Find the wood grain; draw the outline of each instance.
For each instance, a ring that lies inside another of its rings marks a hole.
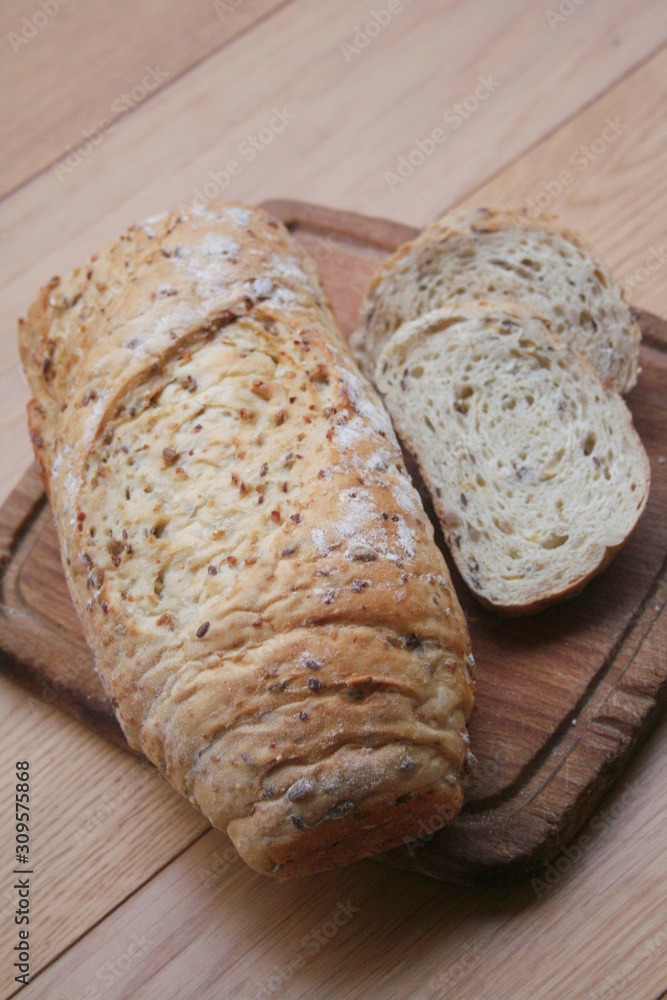
[[[39,262],[38,278],[26,279],[24,306],[40,281],[77,262],[132,220],[186,200],[235,154],[239,143],[267,122],[274,105],[287,106],[296,119],[225,188],[225,193],[257,201],[274,194],[306,196],[317,192],[319,201],[425,224],[444,200],[455,201],[580,109],[583,92],[588,101],[665,41],[656,28],[658,0],[644,0],[639,7],[628,0],[612,0],[603,6],[585,5],[558,31],[551,31],[541,9],[523,0],[490,6],[484,0],[411,3],[385,30],[378,42],[347,64],[339,46],[353,39],[362,8],[351,0],[334,6],[303,1],[281,10],[247,36],[239,37],[127,118],[78,169],[60,181],[49,170],[5,204],[5,228],[12,248],[8,271],[12,276]],[[499,87],[464,121],[412,179],[391,192],[383,176],[420,136],[425,136],[455,104],[473,93],[483,75],[496,76]],[[220,98],[232,80],[243,80],[233,105],[221,109]],[[391,113],[392,129],[382,125]]]
[[[636,425],[654,465],[652,489],[646,512],[631,540],[611,568],[569,603],[528,619],[511,620],[480,608],[457,574],[453,576],[469,621],[480,686],[479,707],[470,724],[472,743],[480,771],[468,789],[467,806],[457,821],[435,835],[424,826],[425,844],[391,853],[389,861],[439,877],[471,880],[543,864],[556,855],[586,819],[667,701],[667,656],[655,661],[653,649],[667,649],[667,526],[663,514],[667,497],[667,466],[657,460],[667,449],[667,323],[651,318],[652,337],[656,346],[642,349],[642,377],[629,399]],[[15,676],[60,693],[59,704],[119,743],[124,741],[97,679],[65,586],[53,521],[34,467],[0,511],[0,549],[9,552],[2,580],[0,647],[13,658],[5,663]],[[354,330],[368,279],[386,255],[418,231],[393,223],[290,201],[266,204],[315,258],[344,335]]]
[[[667,314],[667,172],[665,168],[665,148],[667,144],[667,120],[664,111],[667,94],[667,48],[663,50],[608,91],[605,95],[519,159],[510,168],[475,191],[464,204],[533,204],[559,216],[563,223],[581,231],[610,266],[625,289],[629,301],[656,314]],[[558,179],[563,170],[568,170],[572,178],[563,186]],[[608,129],[609,122],[616,123],[618,129]]]
[[[187,201],[217,173],[221,195],[257,202],[276,195],[304,198],[421,225],[430,220],[442,206],[456,202],[553,131],[665,41],[667,26],[660,16],[663,0],[616,0],[585,4],[552,31],[545,15],[551,1],[425,0],[409,3],[366,48],[346,62],[340,43],[351,44],[368,11],[358,0],[344,0],[334,5],[297,0],[234,40],[127,116],[77,168],[60,179],[49,169],[3,201],[0,225],[1,298],[0,303],[0,378],[5,372],[8,390],[0,424],[0,450],[7,450],[0,500],[4,499],[29,463],[29,442],[15,434],[16,418],[27,396],[18,375],[15,325],[44,281],[78,264],[129,223]],[[448,128],[447,140],[406,181],[390,191],[385,174],[440,125]],[[474,95],[480,79],[490,75],[501,84],[455,130],[442,116]],[[250,160],[238,150],[271,121],[275,108],[285,109],[295,118]],[[243,168],[227,185],[221,172],[234,157]]]
[[[118,970],[105,995],[106,1000],[163,1000],[174,996],[213,1000],[223,997],[299,1000],[444,1000],[556,1000],[591,1000],[599,996],[616,1000],[656,1000],[667,978],[667,936],[663,895],[655,889],[664,885],[663,829],[667,791],[654,763],[667,752],[667,729],[663,727],[629,772],[624,785],[605,801],[599,828],[590,830],[579,860],[560,859],[552,886],[544,873],[534,888],[526,879],[482,889],[453,887],[364,861],[341,871],[283,883],[269,882],[246,868],[222,833],[210,831],[70,949],[21,994],[28,1000],[55,1000],[85,997],[105,968]],[[145,949],[133,959],[118,965],[134,939]],[[342,903],[350,918],[338,927],[331,922]]]
[[[69,165],[89,155],[85,132],[97,139],[96,130],[115,129],[124,116],[239,34],[283,4],[286,0],[245,0],[231,3],[221,0],[191,0],[186,5],[178,0],[49,0],[40,4],[27,0],[7,0],[0,7],[0,32],[5,50],[0,65],[0,90],[14,98],[4,104],[0,131],[0,198],[38,173],[70,156]],[[109,46],[109,31],[113,32],[114,44]],[[59,168],[67,173],[68,162]]]
[[[424,224],[442,209],[494,177],[493,200],[513,204],[516,189],[506,165],[522,155],[535,180],[544,136],[558,155],[573,152],[567,136],[578,138],[577,118],[594,110],[615,82],[614,99],[631,113],[633,129],[592,165],[573,222],[614,263],[622,251],[637,268],[655,237],[663,238],[665,123],[660,111],[667,97],[661,54],[627,73],[665,40],[661,3],[626,0],[584,3],[551,33],[543,16],[553,0],[501,5],[488,0],[456,5],[419,0],[349,67],[338,59],[338,45],[368,13],[365,3],[295,5],[295,18],[278,13],[270,26],[252,30],[229,46],[227,62],[214,56],[128,117],[64,188],[49,170],[0,205],[0,261],[3,295],[0,305],[0,496],[6,497],[32,457],[24,425],[25,388],[16,365],[15,320],[50,273],[73,266],[129,222],[181,201],[230,155],[277,101],[299,100],[299,126],[243,172],[226,193],[253,201],[281,193]],[[277,996],[424,997],[592,1000],[593,996],[656,1000],[667,981],[664,943],[648,962],[637,950],[643,935],[649,944],[664,924],[663,843],[665,792],[664,725],[645,753],[635,794],[574,872],[515,920],[514,891],[476,890],[471,909],[468,894],[408,875],[393,896],[394,873],[372,866],[381,882],[374,907],[340,954],[341,935]],[[41,836],[38,950],[32,965],[38,971],[154,873],[154,853],[176,856],[188,840],[172,819],[156,831],[150,815],[135,820],[132,797],[117,824],[110,818],[74,851],[60,838],[57,811],[73,800],[83,818],[92,815],[115,766],[131,779],[134,761],[43,702],[29,702],[15,684],[0,676],[3,761],[34,746],[43,776],[35,803]],[[317,892],[275,907],[256,894],[234,899],[223,884],[210,911],[178,910],[178,896],[158,893],[160,913],[174,913],[165,937],[156,936],[151,971],[166,970],[153,992],[141,955],[131,969],[145,996],[187,996],[193,968],[207,990],[249,996],[260,977],[297,950],[288,906],[317,918]],[[385,186],[384,173],[485,73],[499,48],[505,77],[491,116],[472,115],[445,149],[394,193]],[[77,998],[102,988],[99,978],[76,974],[77,962],[124,962],[103,922],[74,951],[72,964],[51,966],[41,996]],[[632,293],[635,303],[665,313],[665,283],[656,275]],[[266,922],[229,944],[223,928],[234,930],[245,905]],[[146,910],[146,898],[140,890],[120,908],[120,930]],[[42,91],[57,84],[48,74],[58,53],[47,44],[37,73]],[[10,938],[0,935],[4,997],[12,992]],[[97,876],[108,852],[123,865],[122,881]],[[110,52],[122,59],[115,42],[125,29],[111,17],[105,31]],[[118,963],[109,998],[132,993]],[[11,841],[10,812],[3,810],[0,821],[2,843]],[[255,964],[258,977],[244,990],[243,973]],[[9,774],[0,774],[5,802],[10,795]],[[555,163],[545,162],[539,175],[548,178]],[[417,885],[428,886],[434,895],[415,894]],[[595,190],[599,170],[604,196]]]
[[[0,727],[3,743],[0,793],[6,806],[13,801],[13,761],[29,759],[31,766],[31,844],[35,873],[30,938],[35,945],[32,966],[35,973],[82,933],[127,897],[209,826],[202,816],[171,790],[155,771],[63,714],[59,709],[60,691],[47,685],[30,696],[14,682],[0,674]],[[15,990],[13,964],[15,892],[8,874],[0,886],[0,995],[6,997]],[[0,832],[6,845],[14,843],[13,809],[5,808],[0,815]]]

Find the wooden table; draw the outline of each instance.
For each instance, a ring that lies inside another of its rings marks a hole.
[[[18,366],[14,323],[43,281],[79,262],[128,223],[189,200],[199,191],[258,202],[274,196],[299,198],[421,225],[455,202],[520,204],[531,198],[585,233],[623,281],[634,304],[667,316],[667,49],[667,11],[664,0],[382,0],[375,3],[305,0],[5,0],[0,10],[5,92],[0,157],[2,296],[0,303],[0,499],[4,499],[32,459],[23,410],[28,394]],[[2,835],[0,967],[2,997],[14,996],[15,894],[12,883],[14,761],[31,760],[34,870],[31,925],[32,981],[22,995],[28,998],[304,998],[600,1000],[614,997],[649,1000],[667,997],[667,881],[664,862],[667,810],[667,724],[663,722],[603,806],[586,847],[531,882],[468,890],[364,862],[341,871],[289,883],[272,882],[246,869],[228,842],[152,771],[59,712],[56,691],[34,699],[0,674]],[[429,135],[445,121],[447,141],[429,144]]]

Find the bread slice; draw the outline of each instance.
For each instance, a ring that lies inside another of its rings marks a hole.
[[[578,591],[610,562],[632,531],[647,501],[650,477],[649,463],[623,400],[612,387],[603,384],[589,363],[553,337],[546,322],[528,309],[502,304],[444,306],[400,327],[377,360],[376,380],[400,437],[417,460],[460,573],[482,603],[515,614],[528,614]]]
[[[610,379],[619,391],[628,392],[636,382],[640,333],[619,286],[605,265],[583,244],[579,237],[546,221],[533,221],[520,213],[482,208],[449,213],[431,224],[418,239],[401,247],[384,265],[368,288],[362,329],[353,337],[353,348],[366,374],[372,375],[378,355],[389,338],[401,324],[434,309],[458,301],[507,301],[523,304],[549,320],[553,334],[588,358],[603,380]]]

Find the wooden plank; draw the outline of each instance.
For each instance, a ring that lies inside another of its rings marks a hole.
[[[0,676],[0,724],[3,746],[3,766],[0,773],[0,794],[7,807],[13,800],[13,766],[16,759],[31,761],[31,852],[34,863],[31,939],[35,949],[31,964],[36,971],[122,900],[209,827],[207,821],[167,785],[152,768],[61,714],[58,707],[61,691],[47,684],[29,698],[14,682]],[[0,891],[0,918],[4,930],[0,938],[0,996],[6,997],[17,987],[13,977],[14,915],[18,897],[11,884],[11,856]],[[5,845],[13,845],[15,836],[13,810],[5,808],[0,816],[0,835]]]
[[[657,29],[660,0],[611,0],[603,6],[585,5],[558,30],[551,31],[545,17],[527,0],[510,0],[505,4],[428,0],[405,6],[376,40],[347,63],[339,45],[353,42],[360,14],[355,0],[329,6],[296,1],[245,36],[236,39],[124,120],[84,162],[60,181],[48,170],[5,204],[3,228],[8,279],[23,277],[22,290],[9,300],[13,316],[51,273],[76,264],[129,221],[184,201],[203,186],[235,156],[243,169],[224,187],[225,177],[218,182],[219,193],[257,201],[273,195],[298,196],[395,218],[417,225],[425,223],[444,200],[454,202],[555,127],[665,41]],[[392,192],[383,176],[438,124],[452,131],[419,171]],[[252,160],[238,152],[239,145],[271,121],[274,105],[296,116]],[[478,107],[456,129],[442,117],[467,98]],[[498,86],[480,101],[474,96],[481,76],[493,77]],[[220,97],[234,81],[235,100],[221,107]]]
[[[667,121],[664,111],[667,94],[667,49],[662,51],[624,79],[601,98],[468,197],[465,203],[471,205],[493,204],[528,205],[531,210],[557,214],[563,223],[581,231],[608,263],[624,287],[629,301],[644,309],[659,313],[667,311],[667,172],[665,168],[665,149],[667,145]]]
[[[468,788],[467,807],[456,821],[431,839],[428,827],[422,829],[429,843],[390,854],[393,863],[440,877],[479,879],[511,869],[519,872],[553,857],[588,817],[612,780],[616,777],[667,699],[667,657],[655,662],[644,645],[667,646],[667,578],[667,526],[663,514],[667,499],[667,466],[657,460],[667,449],[667,324],[654,317],[649,321],[657,349],[643,348],[640,383],[629,399],[636,425],[654,465],[652,491],[645,514],[632,539],[610,569],[567,605],[526,620],[508,620],[479,606],[455,572],[454,581],[469,622],[481,696],[469,730],[479,766],[478,779]],[[13,657],[6,667],[38,688],[45,684],[59,691],[61,704],[109,737],[123,741],[113,711],[92,671],[92,659],[84,643],[63,576],[56,533],[39,478],[34,466],[0,511],[0,546],[11,553],[1,577],[0,647]],[[402,225],[301,203],[276,201],[267,204],[316,260],[344,336],[354,330],[368,279],[386,255],[417,232]]]
[[[339,43],[353,43],[359,11],[350,1],[333,6],[296,4],[230,45],[122,122],[87,160],[60,182],[50,170],[5,202],[0,227],[0,253],[4,276],[0,317],[0,373],[8,372],[7,408],[0,423],[0,447],[19,456],[6,464],[0,499],[16,484],[29,459],[28,439],[15,439],[15,418],[26,395],[17,377],[15,323],[41,284],[54,273],[76,265],[130,221],[188,199],[236,154],[241,143],[270,122],[272,106],[285,104],[296,117],[287,135],[279,135],[220,193],[253,201],[274,193],[305,195],[421,224],[529,146],[575,110],[588,95],[603,89],[662,40],[655,27],[656,0],[643,0],[628,19],[631,0],[613,0],[604,7],[584,6],[553,33],[543,15],[525,0],[489,7],[483,0],[463,7],[449,0],[450,26],[442,30],[443,5],[432,0],[408,7],[383,31],[381,38],[346,63]],[[479,77],[490,72],[504,82],[413,177],[391,192],[383,177],[411,147],[405,136],[423,137],[440,121],[445,111],[474,92]],[[242,78],[236,101],[221,121],[218,93]],[[451,26],[462,30],[469,47],[459,44]],[[262,67],[253,76],[247,66]],[[498,65],[488,56],[498,51]],[[366,136],[360,147],[354,136]]]
[[[445,204],[453,203],[537,142],[665,40],[661,0],[609,0],[604,4],[585,4],[552,31],[543,11],[527,0],[490,5],[487,0],[423,0],[405,5],[381,33],[347,61],[340,45],[353,45],[361,15],[355,0],[326,5],[297,0],[193,69],[175,87],[167,87],[129,116],[71,173],[59,180],[48,170],[3,202],[0,224],[0,256],[3,274],[0,308],[0,374],[7,372],[8,393],[0,424],[0,449],[12,454],[3,469],[0,500],[6,497],[29,463],[29,442],[16,435],[16,418],[26,394],[18,378],[15,324],[41,285],[52,276],[75,266],[130,222],[192,199],[194,192],[211,192],[255,202],[277,195],[306,198],[423,225]],[[414,174],[391,191],[384,175],[436,128],[445,126],[448,137]],[[455,129],[442,117],[467,98],[473,108],[480,77],[490,75],[501,84]],[[241,149],[274,119],[275,107],[295,117],[250,159]],[[242,169],[226,184],[222,171],[234,157]],[[220,94],[234,93],[233,101],[221,103]]]
[[[225,997],[325,1000],[352,997],[368,1000],[473,1000],[493,996],[493,1000],[584,1000],[598,996],[655,1000],[667,979],[667,931],[665,927],[663,835],[667,790],[655,763],[667,752],[667,728],[662,726],[614,796],[605,802],[597,829],[589,829],[578,859],[558,858],[558,869],[542,873],[534,888],[525,879],[479,889],[448,886],[364,861],[341,871],[283,883],[270,882],[246,869],[222,833],[210,831],[47,969],[21,994],[28,1000],[56,1000],[85,997],[107,972],[106,1000],[148,1000],[188,995],[204,1000]]]
[[[87,135],[97,142],[123,118],[164,87],[281,5],[286,0],[195,0],[186,4],[173,0],[31,0],[9,0],[0,6],[0,35],[3,39],[4,57],[0,64],[0,90],[13,98],[4,103],[0,132],[0,198],[44,169],[67,172],[68,164],[56,165],[69,155],[71,164],[88,155]]]
[[[128,222],[184,200],[232,157],[241,141],[265,125],[273,104],[293,101],[302,113],[282,144],[279,137],[222,193],[257,201],[273,193],[309,197],[421,224],[521,153],[662,42],[659,3],[622,1],[583,5],[555,31],[544,34],[543,11],[535,5],[470,3],[459,7],[456,20],[444,19],[444,6],[433,1],[412,6],[347,68],[338,43],[352,38],[360,16],[356,4],[298,5],[294,21],[279,12],[268,31],[265,25],[228,46],[226,63],[213,56],[205,74],[200,67],[128,118],[76,172],[69,186],[41,176],[3,204],[0,251],[5,279],[0,317],[0,372],[4,372],[0,449],[11,456],[2,462],[4,497],[29,461],[29,443],[17,431],[24,389],[15,366],[15,317],[25,309],[40,281],[78,262]],[[467,121],[431,164],[394,192],[388,191],[383,174],[442,118],[442,112],[469,94],[479,75],[494,71],[489,54],[500,50],[508,83],[498,90],[494,116],[482,109]],[[54,878],[39,904],[48,912],[66,884],[70,907],[97,875],[85,849]],[[99,790],[80,760],[58,750],[58,788],[75,788],[83,814],[95,804]],[[621,885],[629,921],[659,900],[659,872],[645,890],[630,867],[630,886]],[[141,884],[152,845],[140,857],[131,849],[137,828],[128,820],[117,835],[136,885]],[[19,698],[7,703],[15,715],[10,747],[32,740],[36,722]],[[54,932],[48,955],[72,941],[96,920],[87,907],[70,917],[67,933]],[[625,146],[618,168],[649,153],[649,170],[657,170],[650,133],[638,129],[636,141]],[[641,124],[644,107],[653,105],[654,85],[643,76],[632,119]],[[648,222],[653,210],[629,187],[620,196]],[[576,925],[582,950],[604,932],[604,924]],[[49,816],[43,828],[44,858],[58,852]],[[95,913],[104,914],[115,897],[104,885],[94,900]],[[605,869],[595,875],[601,895],[608,892],[619,872]],[[632,828],[637,848],[648,856],[660,837],[650,831],[645,845]],[[182,843],[166,823],[159,838],[176,852]],[[386,947],[402,947],[418,915]],[[660,793],[658,751],[653,752],[654,797]],[[435,947],[431,960],[436,969],[447,952]],[[225,106],[218,96],[233,87],[234,100]],[[620,933],[610,939],[620,944],[619,961],[627,954]],[[583,210],[577,224],[586,232],[589,218]],[[564,898],[562,920],[567,921],[570,897]],[[647,173],[643,179],[649,190],[656,179]],[[410,966],[419,980],[421,964]],[[556,74],[561,73],[564,87],[556,86]],[[442,942],[441,927],[431,931]],[[352,977],[346,987],[357,990]]]

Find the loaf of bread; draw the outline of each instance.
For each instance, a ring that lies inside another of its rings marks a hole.
[[[555,336],[585,356],[603,380],[611,380],[619,391],[628,392],[636,382],[640,332],[618,285],[605,265],[576,236],[546,221],[532,221],[521,213],[483,208],[450,212],[432,223],[417,239],[401,247],[378,272],[368,289],[362,323],[352,340],[354,351],[367,377],[372,378],[380,351],[399,326],[429,311],[460,301],[506,301],[523,304],[548,320]]]
[[[419,464],[457,566],[470,588],[484,604],[515,614],[528,614],[577,591],[607,564],[630,535],[647,501],[650,475],[648,460],[623,400],[582,357],[553,337],[546,322],[526,308],[507,304],[458,304],[432,311],[400,327],[381,352],[375,377],[400,437]]]
[[[50,281],[20,326],[21,355],[34,397],[28,409],[31,433],[55,516],[67,581],[105,688],[130,745],[146,754],[173,786],[230,836],[245,860],[259,871],[285,876],[326,869],[392,847],[454,817],[461,806],[474,682],[467,628],[433,532],[405,470],[389,419],[369,385],[361,378],[336,326],[313,267],[282,225],[263,212],[240,204],[211,203],[134,227],[67,277]]]

